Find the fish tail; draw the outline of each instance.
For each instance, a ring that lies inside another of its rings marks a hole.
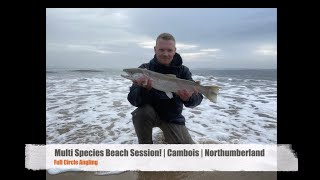
[[[216,103],[217,101],[217,96],[219,92],[220,87],[216,86],[204,86],[205,90],[203,93],[205,97],[206,97],[211,101]]]

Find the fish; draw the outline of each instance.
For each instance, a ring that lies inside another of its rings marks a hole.
[[[173,74],[163,74],[145,69],[141,68],[128,68],[122,70],[127,74],[121,74],[122,77],[133,81],[143,77],[150,79],[151,79],[153,88],[166,93],[169,98],[172,97],[171,93],[175,93],[179,90],[186,89],[189,93],[193,93],[195,89],[196,90],[200,93],[202,94],[212,102],[216,103],[217,101],[217,96],[221,87],[215,85],[209,86],[204,86],[200,85],[200,82],[196,82],[191,80],[181,79],[177,77]]]

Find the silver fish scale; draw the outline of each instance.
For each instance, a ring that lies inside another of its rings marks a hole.
[[[155,79],[154,77],[152,84],[153,88],[154,88],[161,91],[168,92],[177,92],[177,91],[182,89],[186,89],[190,91],[194,90],[192,88],[194,87],[187,86],[173,82],[174,81],[168,81],[159,79]]]

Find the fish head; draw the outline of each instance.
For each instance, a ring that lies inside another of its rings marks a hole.
[[[124,69],[122,70],[128,74],[134,74],[143,73],[143,69],[139,68],[126,68],[128,69]]]
[[[123,75],[122,73],[121,76],[127,79],[134,80],[144,75],[143,69],[139,68],[130,68],[126,69],[123,69],[124,72],[128,74]]]

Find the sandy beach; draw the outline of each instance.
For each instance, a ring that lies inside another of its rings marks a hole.
[[[166,172],[160,171],[162,172],[125,172],[120,174],[110,175],[97,175],[92,172],[69,172],[53,175],[46,173],[46,180],[120,180],[124,179],[129,180],[162,180],[166,179],[173,180],[204,180],[208,179],[219,180],[277,180],[277,172]]]

